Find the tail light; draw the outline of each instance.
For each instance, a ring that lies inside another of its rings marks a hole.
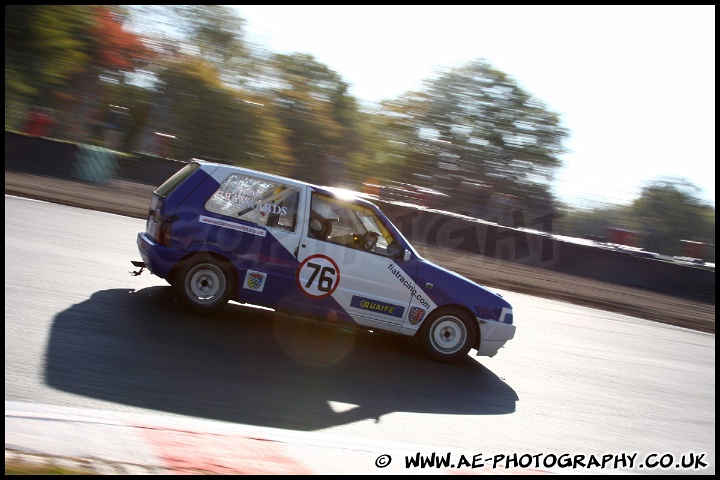
[[[172,230],[172,220],[168,219],[161,219],[159,223],[159,234],[157,240],[159,244],[169,247],[170,245]]]
[[[159,244],[165,246],[170,246],[172,230],[172,222],[176,219],[173,217],[163,218],[157,209],[151,209],[148,214],[146,229],[147,234]]]

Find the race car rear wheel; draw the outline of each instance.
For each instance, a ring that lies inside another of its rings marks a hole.
[[[205,313],[215,311],[223,307],[229,300],[234,286],[233,277],[230,270],[226,264],[219,261],[207,254],[198,254],[183,262],[173,279],[173,285],[182,303],[196,312]]]
[[[446,308],[435,312],[426,319],[420,332],[422,345],[427,353],[436,360],[444,362],[455,362],[465,357],[474,343],[475,331],[469,315],[463,310],[456,308]]]

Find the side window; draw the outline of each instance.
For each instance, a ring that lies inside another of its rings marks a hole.
[[[299,189],[275,182],[239,174],[231,174],[205,204],[205,209],[211,212],[240,219],[260,225],[294,232],[296,226],[299,195]]]
[[[389,246],[397,243],[391,234],[372,210],[360,204],[319,195],[313,194],[311,206],[311,219],[308,233],[310,237],[344,246],[382,255],[391,256],[396,253]]]

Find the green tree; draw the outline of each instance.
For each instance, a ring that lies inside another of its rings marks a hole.
[[[276,106],[272,100],[264,78],[271,69],[270,62],[244,41],[244,20],[226,6],[149,5],[131,7],[133,26],[152,38],[151,42],[161,53],[148,68],[151,92],[146,124],[138,140],[137,150],[161,155],[169,154],[182,159],[199,156],[250,167],[271,169],[279,173],[289,174],[294,163],[288,140],[289,132],[282,124]],[[171,142],[176,146],[169,152],[167,148],[157,148],[161,142]],[[159,136],[156,132],[161,132],[172,137]]]
[[[662,177],[649,182],[642,190],[638,198],[628,205],[618,205],[605,208],[585,209],[566,209],[556,223],[557,229],[556,233],[574,237],[608,240],[608,228],[627,229],[634,233],[635,246],[651,252],[669,256],[679,256],[683,254],[682,240],[704,243],[706,251],[704,260],[715,263],[715,209],[701,200],[696,186],[683,179]]]
[[[297,163],[296,176],[314,183],[328,184],[345,175],[345,168],[356,144],[356,133],[354,129],[357,107],[355,99],[348,94],[348,86],[339,75],[310,55],[303,54],[283,55],[272,56],[271,63],[272,70],[268,72],[272,102],[287,134],[288,144]]]
[[[55,92],[68,87],[73,76],[82,70],[90,59],[86,51],[87,39],[85,35],[92,21],[92,12],[88,7],[80,5],[5,5],[5,77],[6,125],[19,126],[23,120],[26,105],[39,105],[51,108]]]
[[[138,147],[142,152],[185,159],[195,157],[209,158],[229,163],[257,168],[271,168],[278,173],[289,174],[293,161],[285,141],[282,128],[276,120],[275,112],[264,104],[265,100],[223,84],[218,71],[213,65],[197,57],[187,56],[166,67],[158,76],[147,125]]]
[[[627,208],[629,217],[633,219],[635,228],[643,234],[645,248],[650,251],[672,255],[683,255],[681,240],[705,243],[714,246],[715,240],[715,209],[699,200],[697,187],[684,179],[672,178],[660,178],[650,182],[643,188],[639,197]]]
[[[229,7],[220,5],[182,5],[175,7],[186,21],[179,25],[190,42],[198,47],[201,55],[204,59],[218,65],[223,65],[244,53],[244,29],[245,20],[241,18]]]
[[[61,117],[59,133],[73,140],[87,141],[87,121],[97,117],[97,105],[104,99],[102,82],[123,82],[126,73],[133,71],[149,59],[152,53],[143,43],[140,37],[122,28],[126,13],[120,6],[47,5],[43,6],[6,6],[6,102],[19,105],[34,104],[55,108]]]
[[[433,175],[436,185],[448,181],[447,190],[458,192],[454,182],[470,179],[491,187],[494,191],[530,199],[537,198],[539,203],[546,203],[550,197],[549,185],[561,163],[558,157],[564,150],[562,144],[568,133],[561,123],[558,115],[548,110],[542,103],[523,90],[512,78],[480,59],[462,67],[446,71],[427,81],[422,91],[408,93],[398,99],[384,104],[388,126],[388,140],[402,146],[405,153],[405,168]]]
[[[176,58],[180,54],[199,56],[217,69],[223,82],[228,85],[241,87],[246,91],[251,89],[252,79],[258,77],[258,71],[262,69],[265,60],[245,38],[245,20],[237,15],[236,11],[228,6],[216,5],[135,5],[128,8],[131,14],[131,22],[134,28],[150,38],[171,58]]]

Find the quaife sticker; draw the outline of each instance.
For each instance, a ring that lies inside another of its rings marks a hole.
[[[267,274],[262,272],[252,270],[248,270],[246,274],[245,280],[243,284],[243,288],[260,292],[264,291],[263,290]]]
[[[351,306],[360,309],[395,317],[402,318],[405,308],[402,306],[361,297],[354,295],[351,300]]]

